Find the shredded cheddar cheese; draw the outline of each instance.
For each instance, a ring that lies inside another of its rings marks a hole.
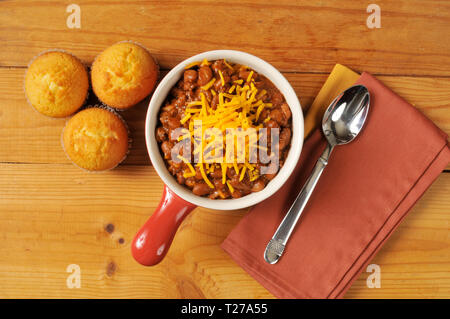
[[[231,193],[235,191],[227,178],[227,168],[234,169],[241,182],[247,174],[250,181],[258,180],[259,174],[254,163],[249,163],[249,154],[245,155],[244,162],[239,161],[237,152],[235,148],[233,159],[227,163],[227,159],[224,148],[227,129],[234,128],[240,128],[244,130],[249,128],[258,129],[264,126],[258,122],[263,109],[272,107],[271,103],[264,103],[262,99],[267,93],[264,89],[258,90],[255,86],[253,77],[254,71],[250,71],[246,80],[241,79],[233,81],[231,87],[224,92],[216,92],[212,87],[216,81],[220,80],[223,87],[225,83],[223,73],[219,70],[219,77],[214,77],[205,85],[201,87],[200,100],[187,103],[184,115],[180,121],[181,125],[188,124],[189,133],[179,137],[178,141],[190,138],[194,146],[194,155],[199,155],[197,166],[205,183],[211,188],[215,187],[208,178],[207,174],[211,173],[220,168],[222,177],[222,183],[227,185]],[[205,129],[217,129],[223,134],[223,141],[209,140],[203,141]],[[196,175],[195,169],[185,157],[177,156],[190,168],[183,173],[184,178],[192,177]],[[244,145],[246,149],[255,144],[250,144],[250,140],[257,142],[259,134],[255,133],[246,136]],[[212,162],[208,159],[212,156],[213,149],[216,155],[218,150],[222,151],[223,157],[218,161]],[[206,91],[210,92],[209,97],[218,95],[218,104],[213,107],[206,95]],[[189,64],[186,69],[197,66],[211,65],[206,59],[201,62],[194,62]],[[196,135],[194,121],[201,121],[201,132]],[[225,65],[233,71],[233,66],[224,61]],[[201,139],[193,139],[194,136],[201,136]],[[268,121],[271,117],[267,117],[264,122]],[[225,194],[219,194],[223,199]]]
[[[185,171],[183,174],[183,177],[186,178],[192,177],[196,175],[196,174],[189,171]]]
[[[233,68],[230,64],[229,65],[225,59],[223,60],[225,65],[231,70],[235,70]]]
[[[250,81],[252,78],[254,71],[252,70],[248,76],[246,81],[247,83],[250,82]]]
[[[184,69],[189,69],[195,66],[197,66],[201,64],[202,63],[197,61],[195,62],[190,63],[184,67],[186,68]]]
[[[222,73],[220,69],[219,72],[220,77],[221,81],[223,87],[225,84],[224,78]]]
[[[214,77],[213,79],[209,81],[206,85],[202,86],[201,89],[206,90],[207,90],[213,85],[216,80]]]
[[[225,184],[226,180],[226,178],[227,164],[225,163],[221,163],[222,173],[222,184]]]
[[[182,160],[188,167],[192,173],[193,174],[195,175],[196,174],[195,170],[189,161],[185,158],[179,155],[178,156],[177,155],[178,159]]]
[[[233,167],[237,175],[239,175],[239,169],[236,162],[233,162]]]
[[[226,183],[231,193],[235,192],[234,191],[234,189],[228,180]]]
[[[187,122],[191,116],[191,114],[187,114],[187,115],[183,117],[180,121],[181,124],[183,124]]]
[[[247,167],[245,166],[244,165],[240,174],[239,181],[242,181],[245,176],[246,169]]]
[[[214,186],[209,180],[207,177],[203,168],[203,163],[198,163],[197,166],[199,167],[201,174],[202,177],[206,183],[210,188],[214,188]]]

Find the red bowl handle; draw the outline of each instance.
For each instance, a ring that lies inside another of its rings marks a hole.
[[[134,238],[131,246],[133,258],[144,266],[150,266],[158,264],[163,259],[169,248],[176,232],[183,219],[197,206],[182,199],[178,196],[165,185],[161,200],[158,207],[152,215],[137,233]]]

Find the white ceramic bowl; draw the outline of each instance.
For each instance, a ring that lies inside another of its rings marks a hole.
[[[273,195],[284,183],[290,176],[298,161],[303,144],[304,128],[304,121],[301,106],[293,88],[282,74],[270,64],[259,58],[247,53],[231,50],[217,50],[204,52],[184,60],[172,69],[162,80],[154,92],[148,108],[145,131],[147,148],[152,163],[158,174],[167,186],[177,195],[186,201],[201,207],[220,210],[230,210],[248,207],[256,204]],[[292,126],[293,130],[290,149],[284,164],[275,177],[266,186],[262,191],[253,193],[236,199],[211,199],[194,195],[188,188],[177,183],[176,179],[169,173],[162,158],[155,135],[156,126],[159,118],[158,114],[160,109],[171,89],[180,79],[187,65],[196,61],[201,61],[205,58],[210,61],[222,59],[247,66],[268,78],[280,91],[284,96],[291,110],[292,116]]]

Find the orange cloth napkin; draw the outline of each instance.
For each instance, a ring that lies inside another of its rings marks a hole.
[[[445,134],[422,114],[369,74],[365,73],[356,82],[367,86],[371,95],[371,107],[365,127],[358,137],[350,144],[336,147],[286,247],[285,252],[277,264],[271,266],[265,262],[263,256],[265,248],[308,176],[327,143],[318,128],[305,142],[299,162],[291,177],[276,194],[253,208],[232,231],[223,243],[222,248],[246,271],[277,297],[282,298],[340,298],[363,270],[416,202],[450,161],[450,153]],[[336,81],[328,86],[341,85]]]

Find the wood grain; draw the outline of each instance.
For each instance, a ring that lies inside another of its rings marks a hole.
[[[196,53],[216,49],[236,49],[255,54],[270,62],[283,71],[316,72],[328,72],[337,61],[357,70],[363,70],[378,74],[427,75],[450,76],[450,3],[443,1],[376,1],[381,8],[381,29],[369,29],[366,25],[367,14],[366,9],[370,2],[329,0],[317,2],[240,0],[222,1],[199,0],[195,1],[98,1],[78,0],[82,16],[81,29],[67,29],[65,8],[69,3],[57,1],[7,1],[0,3],[0,42],[4,44],[0,53],[0,66],[25,66],[31,58],[41,51],[51,48],[62,48],[70,51],[87,63],[91,63],[95,56],[108,45],[126,39],[137,41],[149,48],[164,68],[169,68],[179,61]]]
[[[0,1],[0,298],[273,298],[271,294],[231,260],[219,246],[246,211],[221,212],[197,208],[182,224],[167,257],[160,265],[149,268],[138,265],[130,255],[130,242],[137,230],[158,205],[163,184],[149,163],[144,140],[144,122],[148,98],[132,109],[121,113],[129,125],[134,145],[124,164],[112,171],[96,174],[83,171],[70,164],[60,146],[60,136],[65,120],[47,118],[37,113],[27,104],[23,92],[23,76],[30,59],[45,50],[56,48],[68,50],[89,66],[97,54],[112,43],[128,39],[143,43],[159,61],[164,73],[182,60],[202,51],[218,49],[236,49],[260,56],[282,71],[293,86],[305,111],[310,105],[335,63],[343,63],[358,72],[368,71],[420,110],[450,135],[450,2],[435,0],[376,1],[381,8],[381,29],[367,29],[366,24],[368,1],[328,0],[316,2],[243,0],[218,1],[206,0],[182,1],[176,0],[156,1],[80,0],[82,29],[68,29],[66,7],[70,2],[52,0]],[[450,239],[449,235],[450,207],[450,175],[448,171],[438,178],[371,262],[381,266],[381,289],[369,289],[365,283],[369,273],[363,272],[346,294],[346,298],[450,298]],[[78,264],[81,268],[81,289],[69,289],[66,285],[68,264]],[[92,94],[89,102],[96,102]]]
[[[166,259],[157,266],[148,268],[138,265],[131,257],[129,244],[135,232],[157,206],[163,185],[152,167],[128,165],[109,172],[96,174],[88,173],[66,164],[0,164],[0,281],[0,298],[28,297],[149,298],[272,298],[270,294],[231,260],[219,246],[246,211],[219,212],[205,209],[196,209],[182,224]],[[448,272],[450,265],[448,228],[450,199],[450,174],[441,174],[387,243],[372,261],[382,268],[382,289],[368,289],[365,282],[369,274],[363,272],[345,297],[351,298],[405,297],[424,298],[447,297],[450,287],[450,276]],[[66,284],[66,267],[70,264],[77,264],[81,267],[82,285],[81,289],[67,289]],[[108,233],[104,228],[109,224],[114,225],[114,232]],[[123,244],[118,243],[120,238],[125,239]]]
[[[22,85],[25,69],[11,68],[0,68],[0,141],[0,162],[49,163],[65,163],[69,162],[62,150],[60,142],[60,136],[66,120],[49,118],[41,115],[35,111],[27,103],[23,92]],[[450,78],[409,77],[401,76],[379,76],[378,78],[397,93],[418,108],[444,131],[450,134]],[[133,141],[133,146],[125,163],[145,165],[149,164],[145,143],[145,119],[149,98],[127,111],[120,112],[129,126]],[[304,109],[307,109],[322,86],[327,76],[321,74],[283,73],[287,78],[294,88]]]

